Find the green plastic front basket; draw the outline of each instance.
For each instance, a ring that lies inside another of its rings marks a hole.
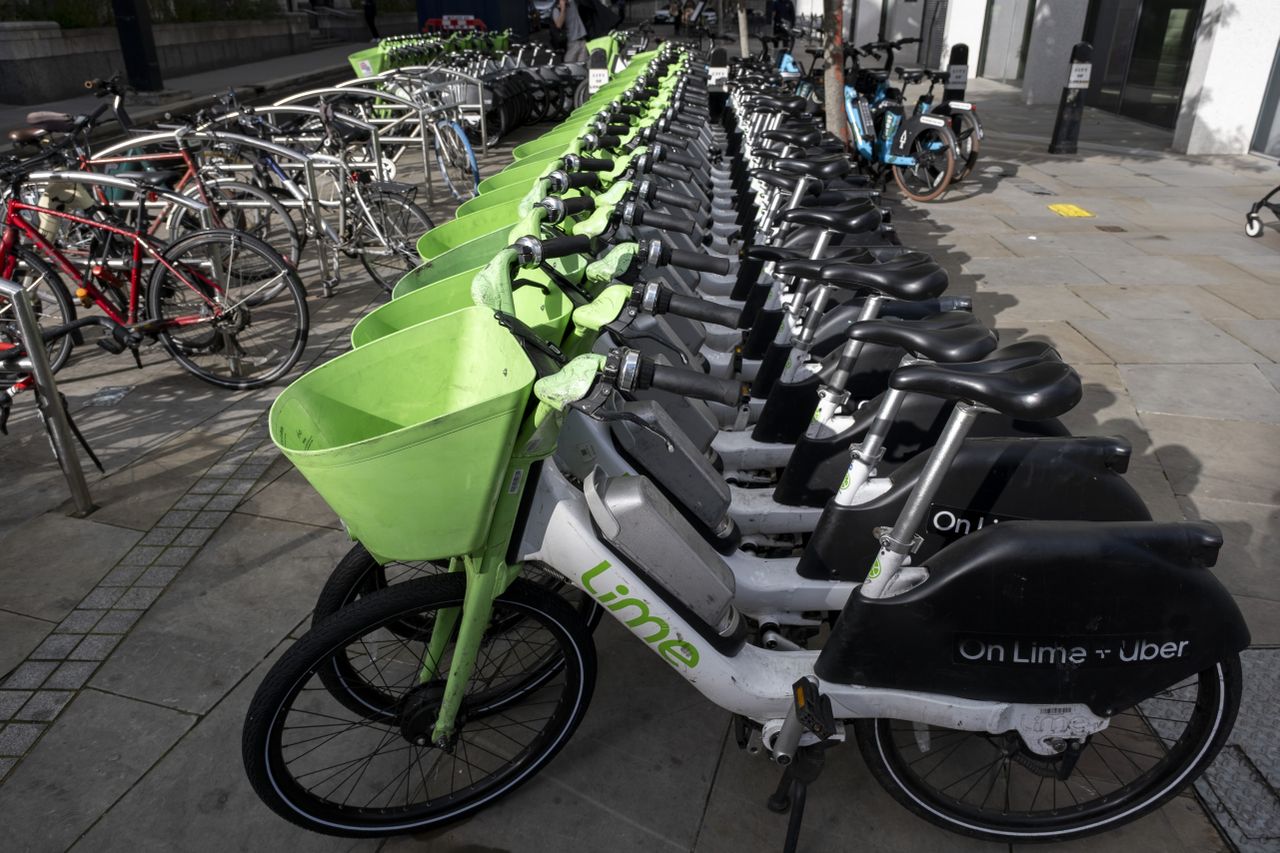
[[[277,397],[270,414],[270,431],[276,444],[345,523],[351,535],[380,560],[434,560],[478,551],[482,547],[513,442],[536,374],[513,336],[496,322],[490,309],[472,306],[396,332],[338,357],[302,376]]]
[[[361,78],[374,76],[383,72],[386,61],[386,56],[381,47],[375,47],[356,52],[349,55],[348,60],[357,77]]]

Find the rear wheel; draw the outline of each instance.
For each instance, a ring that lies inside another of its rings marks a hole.
[[[377,284],[389,292],[404,274],[417,267],[421,262],[417,249],[417,240],[434,226],[430,217],[419,207],[400,195],[384,192],[367,192],[363,198],[369,212],[357,211],[360,218],[353,243],[362,264]]]
[[[977,119],[968,110],[958,110],[952,114],[952,128],[956,137],[958,154],[953,182],[962,181],[970,175],[975,167],[980,155],[981,141]]]
[[[496,601],[450,738],[433,743],[433,730],[444,689],[443,678],[423,679],[424,661],[435,620],[462,605],[466,578],[457,573],[400,583],[351,605],[306,633],[269,671],[250,704],[243,731],[242,754],[249,780],[262,801],[288,821],[330,835],[371,836],[417,831],[468,816],[516,788],[549,762],[579,725],[593,693],[596,660],[590,636],[574,612],[556,596],[518,578]],[[377,690],[361,693],[366,703],[358,712],[332,694],[334,660],[356,661],[364,684],[377,684]],[[554,676],[514,696],[509,683],[525,677],[523,654],[529,648],[542,648],[563,662]],[[456,648],[449,639],[432,670],[447,673]],[[418,623],[424,631],[405,637],[390,627]]]
[[[945,193],[953,177],[956,165],[956,159],[952,143],[955,139],[947,128],[924,127],[917,135],[908,153],[915,161],[913,165],[892,165],[892,171],[895,181],[902,192],[913,201],[924,202],[937,200]]]
[[[44,330],[71,322],[76,316],[74,306],[66,287],[55,269],[29,248],[16,245],[12,251],[13,265],[10,280],[21,286],[27,294],[37,321]],[[0,356],[8,347],[4,344],[23,345],[12,303],[5,296],[0,296]],[[45,345],[50,368],[55,371],[61,368],[69,358],[73,343],[71,335],[66,335]]]
[[[1157,808],[1202,773],[1220,749],[1232,727],[1240,704],[1241,674],[1238,657],[1233,656],[1112,717],[1109,727],[1088,738],[1073,767],[1065,768],[1063,756],[1043,757],[1028,751],[1017,734],[990,735],[881,719],[856,722],[859,750],[878,782],[901,804],[924,819],[958,833],[1001,842],[1061,841],[1112,829]]]
[[[187,370],[207,382],[224,388],[247,389],[270,384],[286,374],[298,360],[307,341],[309,318],[304,289],[293,268],[271,248],[257,238],[231,230],[218,229],[199,232],[177,240],[167,248],[155,266],[147,289],[148,324],[172,357]]]

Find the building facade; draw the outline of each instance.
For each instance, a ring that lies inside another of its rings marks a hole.
[[[952,45],[962,42],[970,46],[969,74],[1019,85],[1028,104],[1057,103],[1068,77],[1070,52],[1075,43],[1085,41],[1093,47],[1091,81],[1085,96],[1086,104],[1171,130],[1174,149],[1191,154],[1239,154],[1251,152],[1280,157],[1280,0],[845,0],[851,39],[860,44],[883,35],[891,39],[913,36],[923,39],[914,61],[933,66],[943,65]],[[911,62],[909,51],[899,57]]]

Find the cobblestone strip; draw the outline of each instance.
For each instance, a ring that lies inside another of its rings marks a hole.
[[[168,585],[187,564],[266,471],[279,452],[268,439],[266,414],[254,422],[229,450],[189,489],[32,653],[0,685],[0,782],[12,770]]]

